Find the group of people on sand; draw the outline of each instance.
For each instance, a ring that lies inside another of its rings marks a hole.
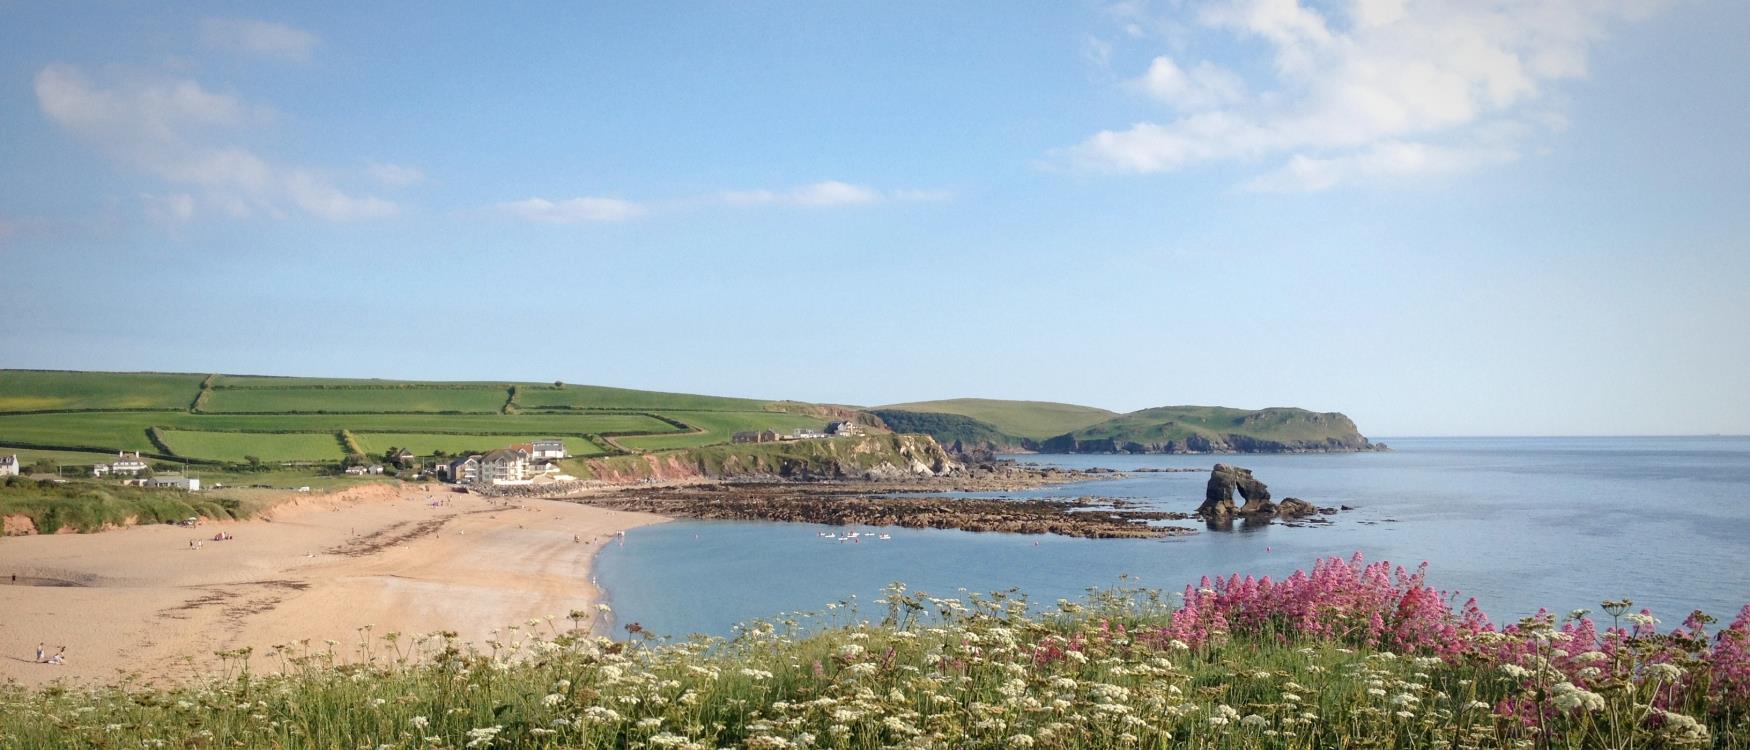
[[[235,539],[234,535],[227,532],[218,532],[210,539],[213,541],[229,541]],[[191,539],[189,542],[189,549],[194,550],[198,550],[204,548],[204,540],[196,539]]]
[[[61,646],[57,652],[51,656],[47,655],[46,648],[46,644],[40,642],[36,650],[35,662],[40,664],[61,665],[65,664],[65,656],[66,646]]]

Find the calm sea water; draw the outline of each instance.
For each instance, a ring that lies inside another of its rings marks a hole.
[[[1276,524],[1163,540],[1096,540],[932,530],[884,529],[893,539],[848,545],[822,540],[816,532],[846,529],[765,522],[682,521],[634,530],[598,558],[598,575],[622,623],[635,621],[660,634],[727,634],[736,623],[856,597],[871,616],[881,588],[893,580],[936,595],[1020,589],[1039,602],[1081,597],[1090,586],[1143,585],[1178,591],[1204,574],[1250,573],[1281,576],[1325,556],[1354,554],[1412,566],[1427,561],[1434,586],[1476,597],[1497,623],[1547,608],[1558,613],[1627,595],[1673,625],[1693,608],[1728,617],[1750,600],[1750,437],[1540,438],[1389,439],[1390,453],[1267,456],[1032,456],[1025,460],[1081,468],[1201,467],[1222,461],[1253,469],[1277,499],[1293,495],[1320,505],[1356,505],[1329,527],[1291,528]],[[1191,511],[1201,502],[1206,473],[1145,473],[1123,478],[992,496],[1021,497],[1115,496],[1135,499],[1160,508]]]

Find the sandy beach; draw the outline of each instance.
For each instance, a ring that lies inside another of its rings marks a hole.
[[[129,672],[157,682],[194,679],[219,667],[218,651],[254,646],[256,670],[273,670],[279,662],[264,655],[272,646],[302,639],[339,641],[342,653],[359,640],[361,626],[372,625],[374,634],[455,631],[465,640],[483,641],[494,628],[593,607],[598,593],[590,574],[592,555],[626,529],[665,520],[660,516],[595,508],[555,500],[490,501],[435,486],[375,486],[289,500],[248,521],[203,524],[195,529],[160,524],[95,534],[10,537],[0,540],[0,679],[38,684],[62,678],[78,681],[109,681]],[[52,654],[66,646],[65,665],[34,663],[39,642]],[[220,531],[234,538],[214,542]]]

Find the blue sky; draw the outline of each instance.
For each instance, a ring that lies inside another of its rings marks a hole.
[[[1077,402],[1124,410],[1167,404],[1292,405],[1350,413],[1369,435],[1750,433],[1750,106],[1750,4],[1629,0],[1185,0],[1153,3],[662,3],[462,6],[374,3],[345,8],[261,4],[0,3],[0,366],[430,378],[517,378],[862,404],[972,395]]]

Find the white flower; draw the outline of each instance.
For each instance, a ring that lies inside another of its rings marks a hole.
[[[423,729],[429,725],[429,720],[424,716],[415,716],[410,719],[410,724],[417,729]]]
[[[1684,670],[1679,666],[1667,663],[1656,663],[1645,668],[1645,672],[1648,678],[1665,682],[1675,681],[1684,674]]]
[[[1603,697],[1595,693],[1579,688],[1568,682],[1561,682],[1551,690],[1556,706],[1565,711],[1585,710],[1590,712],[1604,710],[1605,704]]]
[[[564,696],[557,693],[552,693],[543,697],[542,704],[547,707],[553,707],[558,705],[564,701]]]
[[[1256,714],[1249,714],[1243,718],[1241,723],[1245,726],[1253,728],[1261,728],[1267,726],[1268,720],[1263,716]]]
[[[467,735],[469,739],[465,746],[469,748],[483,747],[492,743],[494,739],[502,730],[502,726],[497,725],[490,727],[470,729]]]

